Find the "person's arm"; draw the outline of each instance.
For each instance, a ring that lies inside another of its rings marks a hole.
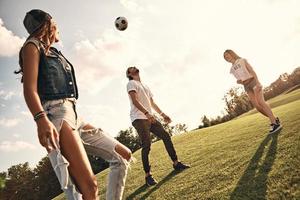
[[[245,60],[245,65],[249,73],[254,77],[257,82],[259,82],[257,75],[250,64]]]
[[[28,43],[22,50],[23,66],[23,91],[25,100],[28,107],[33,116],[43,110],[37,90],[38,75],[39,57],[39,52],[36,46],[32,43]],[[51,146],[57,148],[56,142],[58,139],[58,135],[56,130],[54,126],[48,119],[44,113],[43,117],[36,120],[37,125],[39,142],[43,146],[49,151],[51,150]],[[49,139],[50,145],[48,142]]]
[[[132,102],[134,105],[135,106],[142,112],[143,112],[151,123],[155,122],[155,120],[154,116],[150,114],[138,100],[136,96],[136,91],[132,90],[128,92],[131,98]]]
[[[257,85],[260,90],[262,89],[262,86],[259,81],[257,75],[250,64],[246,61],[248,60],[245,60],[245,65],[250,74],[254,77],[257,83]]]
[[[165,122],[170,123],[171,123],[171,120],[169,116],[168,116],[164,113],[162,111],[154,101],[155,100],[151,97],[150,99],[152,108],[160,115],[162,116]]]

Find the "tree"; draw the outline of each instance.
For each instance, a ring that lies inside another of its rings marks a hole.
[[[0,185],[5,188],[0,188],[0,199],[8,199],[15,200],[23,199],[38,200],[42,199],[44,200],[48,200],[52,199],[61,193],[62,193],[61,187],[48,157],[43,157],[39,162],[37,166],[32,170],[29,167],[28,163],[21,164],[13,166],[8,169],[8,179],[5,172],[0,173]],[[108,163],[101,159],[95,156],[89,156],[92,168],[94,171],[94,173],[97,173],[108,167]]]
[[[166,123],[163,118],[159,117],[156,117],[156,118],[162,125],[166,131],[167,132],[168,132],[170,136],[171,136],[183,133],[183,132],[187,132],[187,128],[188,128],[186,124],[182,124],[180,123],[173,125],[169,124],[171,123]],[[155,136],[155,138],[156,138],[158,139],[153,139],[153,141],[156,141],[160,139]]]
[[[119,131],[119,132],[116,138],[118,141],[126,146],[133,152],[141,148],[141,146],[139,138],[136,133],[133,132],[133,127],[129,127],[128,129]]]
[[[231,118],[233,118],[242,114],[248,111],[253,108],[253,107],[246,93],[241,91],[239,87],[233,87],[235,88],[231,88],[224,96],[223,100],[224,100],[226,105],[225,109]]]
[[[202,118],[202,120],[201,120],[203,125],[202,126],[203,128],[211,126],[210,125],[210,121],[206,116],[205,114]]]
[[[104,170],[109,167],[109,163],[105,161],[105,160],[100,157],[92,155],[88,155],[88,158],[92,168],[94,174],[96,174]]]
[[[33,200],[38,199],[35,193],[34,186],[33,187],[35,177],[33,172],[29,167],[28,161],[27,163],[15,165],[9,168],[8,171],[8,179],[6,180],[6,184],[4,189],[3,191],[3,195],[4,199],[12,199],[10,200],[19,199],[31,199]]]
[[[187,128],[188,128],[186,124],[183,124],[179,123],[174,126],[175,127],[174,130],[174,135],[175,135],[187,132]]]
[[[0,190],[2,190],[5,186],[6,176],[7,176],[6,172],[1,172],[0,175]]]
[[[5,187],[7,174],[6,172],[1,172],[0,175],[0,197],[5,195],[3,193]]]
[[[45,200],[54,198],[55,197],[59,194],[63,192],[61,189],[61,187],[48,157],[43,157],[39,162],[35,169],[33,170],[35,175],[34,182],[34,188],[37,199],[45,199]]]

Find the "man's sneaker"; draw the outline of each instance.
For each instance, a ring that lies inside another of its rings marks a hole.
[[[151,176],[153,175],[150,175],[146,177],[145,178],[146,183],[148,186],[152,186],[157,184],[157,181]]]
[[[190,168],[190,166],[182,163],[180,162],[179,162],[175,165],[173,165],[174,170],[179,171],[189,168]]]
[[[270,129],[269,134],[272,134],[280,130],[282,127],[280,124],[271,124],[271,125]]]
[[[280,124],[280,121],[278,117],[276,117],[276,124]]]

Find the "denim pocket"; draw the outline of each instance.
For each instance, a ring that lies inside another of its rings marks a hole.
[[[48,114],[48,116],[61,115],[66,113],[68,109],[72,108],[71,102],[68,101],[64,99],[59,100],[49,101],[47,107],[46,105],[46,109],[45,109]]]

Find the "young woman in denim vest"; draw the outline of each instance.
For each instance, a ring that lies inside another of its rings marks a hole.
[[[52,44],[59,41],[57,25],[49,14],[41,10],[34,9],[28,12],[25,17],[23,22],[26,29],[30,35],[20,51],[19,58],[20,70],[15,73],[22,73],[23,88],[25,100],[29,109],[34,117],[37,125],[38,136],[40,144],[47,149],[48,155],[57,150],[61,151],[63,156],[67,163],[58,163],[60,158],[49,156],[52,166],[55,162],[55,171],[62,186],[67,195],[68,199],[81,199],[73,194],[77,193],[67,185],[73,180],[76,184],[77,189],[81,193],[83,199],[98,199],[98,192],[97,181],[93,173],[85,151],[89,154],[98,156],[110,162],[110,171],[106,199],[122,199],[129,162],[131,158],[131,154],[130,150],[101,130],[83,122],[77,115],[76,108],[76,101],[78,97],[78,93],[74,69],[72,65]],[[59,173],[56,166],[69,166],[66,174],[62,168]],[[63,180],[69,171],[72,177],[71,181]],[[64,187],[62,183],[66,184]]]
[[[278,117],[276,118],[273,113],[270,107],[266,102],[264,98],[262,87],[255,72],[251,66],[246,59],[240,57],[232,50],[229,49],[224,52],[223,56],[226,61],[232,64],[230,71],[230,73],[234,75],[237,80],[237,84],[242,84],[252,104],[260,113],[269,118],[270,122],[270,129],[269,133],[274,133],[278,131],[282,128]]]

